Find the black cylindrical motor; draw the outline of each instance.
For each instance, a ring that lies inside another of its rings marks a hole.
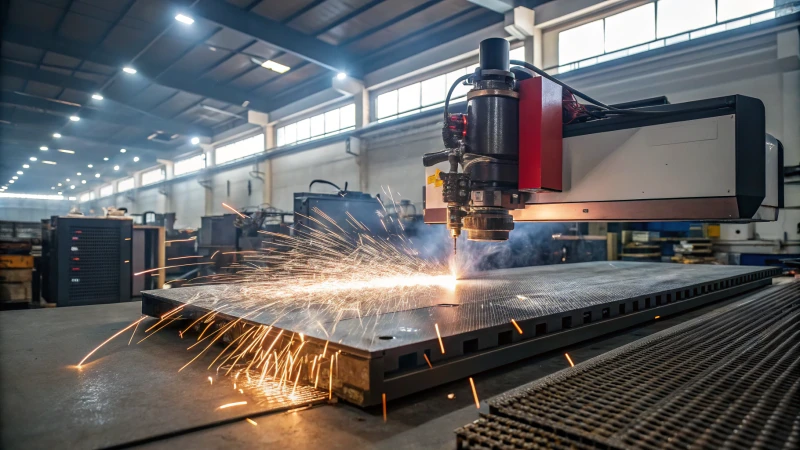
[[[474,87],[468,94],[466,149],[471,158],[483,156],[492,158],[492,162],[478,162],[470,166],[469,174],[473,182],[482,183],[492,186],[507,186],[516,185],[518,176],[518,95],[513,89],[514,76],[509,70],[509,42],[501,38],[489,38],[480,43],[480,65],[474,81]]]

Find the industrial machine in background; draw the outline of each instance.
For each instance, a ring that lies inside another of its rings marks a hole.
[[[426,174],[424,219],[426,223],[446,223],[454,240],[466,229],[468,240],[506,241],[516,221],[661,221],[680,220],[726,222],[774,221],[783,203],[783,156],[781,143],[765,132],[765,110],[761,100],[739,95],[675,104],[641,106],[637,103],[612,106],[600,102],[564,84],[534,66],[522,61],[509,61],[509,44],[505,39],[491,38],[480,43],[480,65],[473,73],[462,76],[453,85],[445,100],[443,138],[446,149],[423,156]],[[448,114],[449,99],[456,86],[464,81],[474,86],[467,94],[467,114]],[[578,103],[576,96],[585,100],[589,105]]]
[[[327,180],[313,180],[309,185],[309,192],[294,193],[294,234],[307,234],[309,230],[325,232],[331,227],[342,232],[352,235],[365,232],[377,237],[387,238],[392,233],[383,219],[386,214],[384,207],[378,197],[373,197],[367,193],[346,190],[349,184],[345,183],[344,189]],[[325,184],[334,188],[338,191],[332,194],[310,192],[315,184]],[[338,224],[341,230],[336,229],[331,222]],[[357,225],[356,221],[366,228],[366,231]]]
[[[123,302],[130,301],[132,285],[132,254],[133,222],[130,217],[95,218],[75,216],[53,216],[50,220],[50,229],[47,241],[48,253],[48,267],[43,282],[48,284],[46,300],[60,307]]]
[[[165,230],[163,226],[151,225],[134,225],[132,237],[132,253],[131,262],[134,273],[141,274],[132,278],[132,297],[139,297],[143,290],[161,289],[165,283],[166,271],[166,261]]]
[[[0,309],[26,307],[34,301],[39,302],[39,291],[35,282],[37,275],[36,266],[41,254],[41,239],[40,231],[36,222],[26,222],[0,221]]]

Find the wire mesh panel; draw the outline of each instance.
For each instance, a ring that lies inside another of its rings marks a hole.
[[[602,448],[753,448],[798,448],[800,439],[800,282],[774,287],[740,302],[631,344],[540,380],[490,401],[490,416],[456,431],[460,448],[485,448],[490,441],[493,448],[579,448],[583,446]],[[539,435],[560,436],[560,441],[550,440],[538,447]]]

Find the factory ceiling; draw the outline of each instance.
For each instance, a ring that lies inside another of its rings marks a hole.
[[[153,165],[156,159],[170,151],[245,122],[248,110],[268,112],[330,87],[332,77],[340,72],[359,79],[365,74],[455,38],[502,21],[503,15],[467,0],[309,0],[285,1],[251,0],[9,0],[3,13],[0,71],[0,185],[10,186],[7,192],[48,193],[71,185],[66,178],[88,181],[83,189]],[[6,182],[17,175],[14,185]]]

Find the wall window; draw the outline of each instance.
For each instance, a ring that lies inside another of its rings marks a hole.
[[[558,72],[562,73],[572,70],[689,40],[771,19],[780,11],[792,12],[789,6],[774,11],[775,0],[657,0],[607,17],[560,32],[558,36]]]
[[[174,162],[174,175],[178,176],[204,169],[206,166],[206,156],[204,152],[200,154],[186,159]],[[143,184],[146,184],[143,177]]]
[[[141,178],[141,185],[143,186],[155,183],[161,181],[165,180],[165,172],[162,166],[158,168],[143,172]]]
[[[381,94],[375,99],[376,115],[378,122],[386,121],[432,109],[443,107],[449,87],[461,76],[473,72],[479,66],[475,64],[393,90]],[[466,94],[472,87],[461,84],[455,88],[451,98],[451,104],[466,100]],[[519,60],[524,60],[525,47],[520,47],[510,51],[510,59]]]
[[[100,197],[106,197],[111,195],[114,193],[113,188],[113,184],[108,184],[110,185],[102,186],[100,189]]]
[[[226,145],[216,148],[215,153],[215,164],[219,165],[265,151],[265,137],[264,133]]]
[[[84,193],[79,196],[79,201],[82,202],[86,202],[90,201],[95,200],[95,193],[94,191],[91,191]]]
[[[133,189],[135,185],[134,184],[134,178],[132,177],[128,177],[130,178],[123,179],[117,182],[117,192],[119,193]]]
[[[355,128],[355,104],[350,104],[340,108],[334,109],[318,115],[278,128],[276,137],[278,147],[286,145],[293,145],[332,135],[345,131],[351,130]]]

